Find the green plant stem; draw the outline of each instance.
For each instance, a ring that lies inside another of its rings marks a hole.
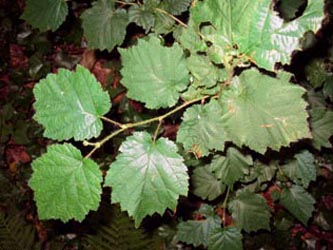
[[[156,129],[154,134],[153,141],[155,142],[158,136],[158,133],[162,124],[163,120],[162,118],[159,122],[159,123]]]
[[[156,11],[166,15],[168,16],[181,25],[186,28],[188,27],[187,24],[186,24],[179,19],[174,16],[166,11],[162,9],[158,8],[155,8]]]
[[[223,204],[223,215],[222,217],[223,227],[227,226],[226,225],[226,212],[227,202],[229,197],[230,189],[232,188],[228,187],[227,191]]]
[[[121,133],[130,128],[138,127],[147,124],[157,121],[159,121],[159,125],[157,129],[157,132],[155,131],[154,139],[156,139],[158,131],[160,127],[163,120],[169,116],[177,112],[194,103],[205,100],[212,97],[213,96],[203,96],[205,97],[198,98],[185,102],[181,105],[166,113],[160,116],[159,116],[142,121],[134,123],[121,124],[107,118],[108,120],[112,121],[113,124],[117,124],[120,128],[107,136],[100,141],[96,142],[88,142],[86,141],[82,144],[85,146],[94,146],[94,147],[85,157],[85,158],[89,158],[92,154],[104,144],[111,139],[117,135]]]
[[[99,118],[105,121],[117,126],[121,128],[121,127],[124,125],[113,120],[103,116],[100,116]]]
[[[114,1],[117,3],[125,5],[139,5],[136,3],[129,3],[121,1]]]

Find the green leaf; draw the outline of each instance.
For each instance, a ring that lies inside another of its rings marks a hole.
[[[229,203],[229,206],[228,206],[232,213],[232,217],[234,221],[236,226],[239,230],[243,229],[248,232],[256,231],[260,229],[270,229],[269,222],[271,214],[268,206],[265,199],[260,195],[253,193],[246,189],[244,190],[240,190],[238,191],[235,199]]]
[[[306,225],[314,210],[314,206],[315,202],[314,198],[303,188],[300,186],[294,185],[290,188],[284,188],[282,191],[280,198],[280,203],[292,214],[300,221],[305,225]]]
[[[260,153],[264,153],[268,147],[274,150],[278,150],[283,146],[288,146],[291,142],[295,142],[304,138],[311,138],[307,120],[309,114],[305,111],[307,104],[302,97],[305,92],[303,88],[289,83],[290,74],[280,72],[276,78],[266,76],[253,69],[244,71],[238,78],[235,77],[229,89],[224,90],[219,100],[221,105],[223,116],[222,125],[227,136],[232,142],[241,147],[245,145]],[[216,111],[215,116],[219,116]]]
[[[183,163],[183,159],[177,152],[177,148],[175,144],[167,139],[161,138],[154,142],[151,137],[147,132],[137,132],[125,140],[119,149],[121,153],[117,156],[116,161],[112,163],[106,177],[105,186],[112,186],[112,203],[119,202],[122,209],[128,211],[129,215],[134,217],[136,227],[140,224],[143,218],[156,212],[162,214],[167,208],[174,209],[176,208],[179,195],[187,195],[188,189],[188,179],[187,168]]]
[[[99,117],[107,113],[111,108],[110,99],[108,93],[103,91],[101,86],[90,72],[78,64],[76,72],[72,72],[64,69],[60,69],[57,74],[50,74],[36,85],[33,90],[36,101],[34,105],[36,112],[34,119],[45,127],[44,137],[60,140],[66,140],[72,138],[76,140],[81,140],[99,136],[103,126]]]
[[[304,151],[300,153],[295,155],[296,160],[293,161],[289,163],[283,167],[283,172],[291,179],[297,184],[301,184],[304,188],[308,187],[310,182],[316,180],[316,167],[314,163],[314,156],[308,151]]]
[[[225,189],[225,185],[213,175],[207,166],[205,167],[198,167],[194,169],[192,177],[193,191],[194,194],[202,198],[203,199],[213,200],[224,193]]]
[[[314,89],[319,88],[323,85],[326,80],[328,73],[326,69],[326,65],[324,61],[324,60],[316,58],[317,59],[313,59],[310,63],[306,65],[305,70],[306,77],[309,82]]]
[[[184,242],[188,244],[193,244],[195,247],[201,245],[207,247],[209,243],[209,236],[213,230],[220,227],[220,221],[217,215],[214,214],[214,209],[208,205],[204,205],[199,209],[198,213],[204,215],[206,219],[204,220],[189,220],[185,222],[181,222],[177,224],[177,229],[176,240]]]
[[[189,6],[192,1],[193,0],[164,0],[161,4],[160,8],[164,9],[164,10],[173,15],[179,15],[188,9]]]
[[[311,117],[310,122],[312,130],[313,140],[313,145],[316,149],[320,150],[322,146],[323,147],[332,148],[332,145],[329,140],[330,138],[333,134],[333,111],[328,110],[324,108],[312,108],[310,112]]]
[[[147,9],[145,5],[143,5],[139,6],[135,5],[130,7],[128,12],[129,18],[129,22],[134,22],[139,26],[140,26],[146,30],[146,32],[150,32],[149,31],[154,25],[155,21],[155,17],[152,9]]]
[[[162,46],[160,40],[155,37],[150,37],[149,41],[147,41],[140,39],[137,46],[127,49],[118,49],[121,55],[123,66],[121,73],[123,77],[121,82],[128,90],[127,95],[128,97],[138,101],[144,102],[146,107],[152,109],[171,107],[176,104],[180,96],[180,92],[186,89],[189,79],[189,75],[186,68],[186,64],[183,52],[179,45],[176,43],[171,47],[166,47]]]
[[[221,130],[222,121],[222,117],[221,110],[220,106],[216,100],[211,100],[208,104],[202,105],[194,105],[186,110],[183,116],[182,120],[183,120],[179,128],[177,136],[177,141],[183,144],[185,149],[194,153],[198,157],[207,156],[211,150],[224,150],[224,143],[226,140],[226,135],[222,128]]]
[[[290,21],[292,19],[296,17],[296,14],[299,9],[302,5],[306,3],[306,0],[280,0],[279,11],[284,20]]]
[[[25,20],[35,28],[37,28],[41,31],[45,31],[50,30],[54,31],[59,28],[60,25],[64,22],[66,17],[68,13],[68,6],[65,0],[27,0],[25,8],[23,13],[21,17]]]
[[[80,151],[70,144],[67,143],[62,145],[58,144],[49,146],[45,154],[33,161],[32,165],[33,173],[28,185],[34,190],[34,198],[37,204],[39,219],[59,219],[65,222],[71,219],[75,219],[79,221],[83,220],[90,210],[96,211],[100,202],[102,175],[98,165],[90,159],[83,158]]]
[[[210,234],[208,246],[208,250],[241,250],[243,249],[242,240],[242,235],[236,228],[232,227],[228,227],[223,229],[221,228],[217,228],[213,230]]]
[[[245,156],[235,148],[231,147],[228,149],[225,157],[216,155],[212,161],[209,167],[214,172],[216,177],[220,179],[225,185],[231,186],[245,175],[249,174],[249,167],[254,164],[250,155]]]
[[[85,10],[81,16],[82,20],[82,26],[84,31],[84,35],[88,41],[88,45],[90,48],[94,48],[102,50],[106,49],[111,52],[115,46],[122,44],[125,38],[126,32],[126,28],[129,22],[128,15],[124,9],[115,9],[115,2],[112,0],[99,0],[94,2],[92,8]]]
[[[309,0],[303,15],[290,22],[286,23],[278,15],[273,9],[271,0],[254,1],[248,0],[231,1],[233,0],[224,1],[206,0],[208,1],[199,2],[191,9],[192,17],[198,27],[203,23],[211,23],[216,30],[213,39],[209,36],[204,39],[218,44],[220,56],[227,57],[235,54],[236,49],[234,45],[237,45],[237,53],[247,55],[250,60],[259,66],[268,70],[273,70],[276,63],[279,62],[286,64],[290,63],[291,55],[294,50],[300,49],[299,40],[307,30],[317,32],[321,25],[324,15],[323,11],[324,1],[313,0]]]

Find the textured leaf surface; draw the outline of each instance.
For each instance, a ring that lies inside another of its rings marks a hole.
[[[72,138],[79,140],[88,139],[99,135],[103,126],[99,116],[106,114],[111,107],[110,100],[108,93],[103,91],[101,86],[90,72],[86,69],[78,65],[75,73],[68,70],[60,69],[57,74],[50,74],[36,85],[34,89],[34,94],[36,101],[34,105],[36,112],[34,119],[45,127],[44,137],[60,140],[66,140]]]
[[[305,138],[311,138],[307,121],[308,115],[305,110],[307,103],[301,98],[305,91],[300,87],[289,83],[290,74],[284,73],[280,73],[277,78],[268,77],[253,69],[244,71],[239,78],[235,78],[231,85],[231,87],[223,92],[220,98],[221,106],[223,110],[223,120],[222,125],[227,135],[236,145],[240,146],[245,145],[260,153],[264,153],[268,147],[274,150],[279,150],[281,146],[287,146],[292,142]],[[219,116],[217,112],[215,116]]]
[[[129,8],[129,12],[128,13],[130,22],[134,22],[139,26],[143,27],[146,31],[147,33],[154,25],[155,21],[155,17],[152,9],[147,9],[145,5],[141,5],[141,6],[134,5]]]
[[[280,198],[280,203],[292,214],[300,221],[305,225],[306,225],[314,210],[314,206],[315,202],[314,198],[303,188],[300,186],[294,185],[290,188],[284,188],[282,191]]]
[[[331,148],[333,146],[332,145],[329,140],[330,138],[333,134],[333,111],[327,110],[324,108],[313,108],[310,112],[311,117],[310,122],[312,130],[313,140],[313,144],[315,148],[319,150],[323,147]]]
[[[198,213],[205,216],[206,219],[197,221],[195,220],[189,220],[185,222],[180,222],[177,226],[177,234],[176,236],[177,240],[196,246],[202,245],[208,247],[209,237],[212,231],[220,226],[220,222],[218,217],[214,213],[214,209],[208,205],[204,205],[199,209]]]
[[[34,198],[37,204],[39,219],[59,219],[65,222],[71,219],[75,219],[79,221],[83,220],[90,210],[97,210],[100,202],[102,175],[98,165],[90,159],[83,159],[80,151],[70,144],[61,144],[48,146],[47,153],[36,159],[32,164],[33,173],[28,185],[34,190]]]
[[[257,194],[253,193],[248,190],[242,190],[238,191],[235,199],[229,203],[229,209],[231,210],[233,219],[237,228],[243,229],[248,232],[256,231],[260,229],[270,229],[269,222],[271,214],[268,206],[265,199],[261,196]]]
[[[216,177],[218,178],[224,183],[231,186],[237,181],[245,175],[249,174],[249,168],[253,163],[251,156],[247,155],[247,156],[244,155],[236,149],[230,146],[227,151],[226,156],[216,156],[212,161],[210,165],[210,169],[214,172]]]
[[[188,189],[188,179],[187,168],[183,163],[183,159],[177,152],[177,148],[175,144],[167,139],[163,138],[153,142],[150,135],[146,132],[138,132],[128,138],[122,144],[120,148],[121,153],[117,156],[116,161],[112,163],[106,177],[105,186],[112,186],[112,203],[119,202],[122,209],[128,211],[129,215],[134,217],[136,227],[140,224],[143,218],[156,212],[162,214],[168,208],[175,209],[179,195],[187,195]]]
[[[194,105],[186,110],[183,116],[183,120],[178,131],[177,138],[177,142],[183,143],[185,149],[194,153],[198,157],[207,156],[211,150],[224,150],[224,143],[226,139],[226,135],[222,128],[221,130],[222,122],[222,117],[221,108],[217,101],[213,100],[209,103],[204,105]]]
[[[84,35],[88,41],[88,45],[90,48],[94,48],[102,50],[107,49],[108,51],[112,51],[114,47],[123,43],[126,33],[126,28],[129,22],[128,15],[124,9],[115,9],[115,4],[113,0],[99,0],[94,2],[92,8],[88,9],[81,15],[82,21],[82,26],[84,31]]]
[[[173,15],[179,15],[183,12],[186,11],[190,4],[192,0],[164,0],[161,4],[161,6],[160,7],[169,13]]]
[[[121,71],[123,78],[121,82],[128,90],[127,95],[128,97],[138,101],[144,102],[146,107],[152,109],[164,108],[174,106],[178,100],[181,91],[185,90],[189,80],[189,76],[183,52],[179,45],[176,43],[170,48],[162,46],[160,40],[155,37],[151,37],[149,41],[139,40],[138,45],[128,49],[119,49],[122,59],[123,67]]]
[[[280,12],[283,19],[288,21],[296,17],[296,14],[299,9],[302,5],[306,3],[306,0],[282,0],[280,1],[279,12]]]
[[[204,199],[213,200],[224,193],[225,189],[225,185],[211,173],[207,166],[205,167],[197,167],[193,172],[192,179],[193,189],[194,187],[193,193],[198,196]]]
[[[243,249],[242,240],[242,235],[236,228],[232,227],[229,227],[224,229],[218,228],[214,229],[211,233],[209,239],[208,249],[211,250],[241,250]]]
[[[65,0],[42,0],[44,1],[36,0],[27,0],[25,8],[22,17],[25,20],[35,28],[37,28],[41,31],[45,31],[50,30],[54,31],[64,22],[66,17],[68,13],[68,6]]]
[[[310,0],[302,16],[286,24],[273,9],[271,0],[263,0],[257,1],[245,0],[231,1],[233,0],[224,1],[206,0],[208,1],[198,2],[192,10],[192,17],[198,27],[202,23],[209,22],[213,25],[216,31],[212,37],[208,36],[205,39],[217,44],[219,48],[219,54],[223,56],[231,55],[235,49],[235,43],[238,49],[237,53],[243,53],[247,55],[251,61],[256,63],[260,67],[264,68],[268,70],[273,70],[275,63],[280,62],[287,65],[290,61],[291,53],[295,50],[299,49],[299,40],[305,32],[311,30],[315,32],[319,29],[324,16],[323,9],[324,1]]]
[[[295,160],[291,162],[285,166],[283,168],[284,173],[296,183],[301,185],[305,188],[307,188],[308,187],[310,182],[316,180],[316,167],[314,163],[314,157],[311,153],[307,151],[303,151],[303,152],[295,155],[296,160]]]

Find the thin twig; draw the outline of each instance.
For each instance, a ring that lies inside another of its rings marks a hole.
[[[174,16],[166,11],[162,9],[158,8],[155,8],[155,10],[159,12],[168,16],[181,25],[186,28],[188,27],[187,24],[186,24],[179,19]]]
[[[112,124],[117,126],[121,128],[122,128],[123,124],[120,123],[106,117],[102,116],[100,116],[100,120],[101,119]]]

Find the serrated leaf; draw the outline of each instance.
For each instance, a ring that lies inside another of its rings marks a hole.
[[[208,250],[242,250],[243,248],[242,239],[242,235],[236,228],[232,227],[228,227],[223,229],[221,228],[217,228],[213,230],[210,234],[208,246]]]
[[[183,222],[178,223],[177,228],[176,240],[184,242],[188,244],[193,244],[195,247],[201,245],[208,247],[209,237],[212,231],[220,226],[220,222],[218,217],[214,213],[213,208],[207,205],[203,205],[198,212],[200,213],[203,211],[203,215],[207,218],[204,220],[190,220]]]
[[[224,193],[226,187],[224,186],[222,182],[215,177],[208,168],[207,166],[205,167],[198,167],[194,169],[192,177],[193,191],[194,194],[202,198],[203,199],[213,200]]]
[[[208,0],[203,2],[197,2],[191,11],[193,19],[198,27],[203,23],[211,23],[216,30],[214,37],[215,42],[218,36],[219,38],[218,47],[221,55],[227,57],[235,54],[235,51],[240,54],[244,54],[248,56],[250,60],[259,66],[268,70],[273,70],[276,63],[279,62],[286,64],[290,63],[291,55],[294,50],[300,49],[299,40],[307,30],[317,32],[321,25],[324,15],[323,11],[324,1],[313,0],[309,0],[303,15],[288,23],[284,22],[273,9],[272,0],[263,0],[257,1],[247,0],[231,1],[233,0],[223,1]],[[210,37],[205,37],[206,40],[210,41]],[[237,49],[234,48],[236,43]]]
[[[25,20],[35,28],[37,28],[41,31],[45,31],[50,30],[54,31],[59,28],[60,25],[64,22],[66,17],[68,13],[68,6],[65,0],[42,0],[44,1],[36,0],[27,0],[25,8],[23,13],[21,17]]]
[[[139,225],[144,217],[156,213],[162,214],[168,208],[175,209],[179,195],[187,195],[188,189],[188,179],[187,168],[183,163],[183,159],[177,152],[177,148],[175,144],[167,139],[161,138],[154,142],[151,137],[147,132],[137,132],[125,140],[119,149],[121,153],[117,156],[116,161],[112,163],[106,177],[105,186],[112,186],[112,203],[119,202],[122,209],[128,211],[129,215],[134,217],[136,227]]]
[[[111,106],[108,93],[103,91],[101,86],[90,72],[78,64],[75,72],[63,69],[60,69],[57,74],[50,74],[44,79],[39,82],[34,88],[33,92],[36,100],[34,106],[36,111],[34,119],[45,127],[44,136],[50,138],[60,140],[66,140],[72,138],[76,140],[81,140],[99,136],[103,126],[100,117],[108,112]]]
[[[320,150],[322,146],[323,147],[332,148],[332,145],[329,140],[331,136],[332,138],[333,132],[333,111],[328,110],[324,108],[319,108],[315,107],[317,108],[312,108],[310,112],[311,117],[310,122],[312,130],[313,140],[313,145],[316,149]]]
[[[125,38],[126,32],[126,28],[129,22],[128,13],[123,9],[119,8],[115,10],[115,2],[112,0],[99,0],[93,3],[93,7],[84,11],[85,12],[81,15],[82,21],[82,26],[84,31],[84,35],[88,42],[88,46],[91,48],[96,48],[96,49],[112,51],[115,46],[122,44]]]
[[[183,116],[182,121],[177,134],[177,141],[183,144],[185,149],[194,153],[198,157],[207,156],[211,150],[224,150],[224,143],[226,140],[226,133],[221,129],[222,121],[222,115],[220,106],[216,100],[211,100],[208,104],[202,105],[194,105],[186,110]]]
[[[123,78],[121,82],[128,90],[127,95],[128,97],[138,101],[144,102],[146,107],[152,109],[171,107],[176,104],[180,96],[180,92],[186,89],[189,80],[189,76],[185,61],[184,55],[182,50],[176,42],[172,47],[166,47],[162,46],[160,40],[155,37],[150,37],[149,41],[147,41],[140,39],[137,46],[127,49],[118,49],[121,55],[123,67],[121,71]]]
[[[241,190],[237,192],[236,198],[229,203],[228,208],[232,213],[232,217],[234,221],[236,226],[239,230],[243,229],[247,232],[251,232],[256,231],[260,229],[270,229],[269,223],[271,215],[270,210],[267,204],[265,199],[260,195],[253,193],[246,189],[245,190]]]
[[[308,187],[310,182],[316,180],[316,167],[314,163],[314,156],[308,151],[304,151],[300,153],[295,155],[296,160],[293,161],[289,163],[283,167],[283,172],[297,184],[301,184],[304,188]]]
[[[71,219],[82,221],[90,210],[96,211],[100,202],[102,175],[98,165],[90,159],[83,158],[80,151],[70,144],[67,143],[62,145],[58,144],[49,146],[45,154],[33,161],[32,165],[33,173],[28,185],[34,190],[34,198],[37,204],[39,219],[59,219],[66,222]]]
[[[129,22],[134,22],[139,26],[140,26],[146,30],[146,32],[150,32],[149,31],[154,25],[155,21],[155,17],[152,9],[147,9],[145,5],[143,5],[139,6],[135,5],[130,7],[128,12],[129,18]]]
[[[292,214],[300,221],[305,225],[306,225],[314,210],[314,206],[315,202],[314,198],[303,188],[300,186],[294,185],[290,188],[284,188],[281,193],[280,199],[280,203]]]
[[[188,9],[189,6],[192,1],[193,0],[164,0],[161,4],[160,8],[164,9],[164,10],[173,15],[179,15]]]
[[[221,125],[232,142],[241,147],[245,145],[260,153],[264,153],[268,147],[274,150],[278,150],[283,146],[287,146],[292,142],[305,138],[311,138],[307,120],[309,114],[305,111],[307,104],[302,97],[305,92],[303,88],[289,83],[290,75],[282,72],[275,78],[266,76],[253,69],[243,72],[238,78],[234,78],[229,89],[224,90],[220,98],[221,107],[223,111],[223,120]]]
[[[212,161],[209,167],[214,172],[215,176],[221,180],[225,185],[231,186],[245,175],[249,174],[249,168],[253,163],[251,156],[247,155],[245,156],[235,148],[231,147],[228,149],[225,157],[216,155]]]

